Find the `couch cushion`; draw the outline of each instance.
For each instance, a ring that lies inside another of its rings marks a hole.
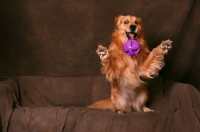
[[[174,82],[170,80],[166,80],[161,78],[156,78],[149,82],[149,87],[150,98],[149,107],[156,111],[147,113],[141,112],[131,112],[127,114],[123,115],[119,115],[110,111],[105,110],[82,108],[73,107],[63,108],[49,108],[45,107],[35,108],[25,108],[19,107],[15,108],[11,118],[9,128],[9,132],[32,132],[39,131],[58,132],[61,130],[64,132],[103,132],[101,131],[110,132],[127,132],[131,131],[144,132],[152,131],[157,132],[169,132],[173,131],[178,132],[200,132],[200,93],[191,85]],[[107,89],[109,89],[107,83],[100,84],[105,79],[97,77],[93,81],[93,88],[91,89],[95,91],[92,95],[98,92],[95,88],[100,90],[97,98],[105,98],[100,94],[104,94]],[[87,97],[92,99],[92,96]],[[106,87],[101,87],[104,85]],[[94,85],[98,84],[97,86]]]
[[[9,132],[126,132],[130,132],[134,131],[141,132],[161,131],[165,130],[169,131],[173,129],[173,122],[174,112],[160,112],[160,111],[148,113],[138,112],[132,112],[125,115],[121,115],[114,113],[110,111],[93,109],[79,108],[74,107],[66,108],[23,108],[19,107],[14,110],[10,123]]]
[[[110,94],[110,84],[104,79],[106,78],[101,76],[91,77],[81,77],[77,78],[59,77],[47,77],[27,76],[23,76],[18,78],[18,82],[20,87],[20,91],[21,97],[20,102],[20,106],[29,107],[44,107],[49,106],[47,107],[56,106],[85,106],[90,104],[101,99],[109,98]]]

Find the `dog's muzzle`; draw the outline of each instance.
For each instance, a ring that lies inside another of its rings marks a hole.
[[[126,35],[128,39],[135,39],[137,34],[136,31],[136,26],[134,25],[130,25],[130,28],[131,32],[126,32]]]

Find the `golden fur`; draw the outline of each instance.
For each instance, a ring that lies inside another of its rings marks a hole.
[[[141,111],[146,112],[153,111],[145,106],[145,104],[148,98],[148,93],[143,81],[142,82],[141,78],[145,78],[149,79],[154,77],[158,75],[159,70],[161,70],[164,65],[164,56],[171,47],[172,41],[168,40],[164,41],[150,52],[147,45],[146,41],[144,39],[144,35],[142,27],[142,19],[130,15],[124,16],[121,15],[115,18],[116,26],[112,35],[112,40],[110,45],[108,49],[100,44],[96,52],[100,56],[102,67],[101,72],[106,75],[107,80],[111,82],[111,98],[97,102],[87,107],[94,108],[109,109],[119,113],[125,113],[133,111]],[[127,32],[132,32],[136,33],[135,39],[140,43],[141,48],[139,53],[135,56],[129,56],[124,53],[123,48],[124,43],[128,40]],[[134,28],[135,26],[134,31],[132,31],[131,24]]]

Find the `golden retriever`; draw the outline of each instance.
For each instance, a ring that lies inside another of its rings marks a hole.
[[[106,75],[107,80],[111,82],[111,98],[100,101],[88,106],[88,108],[94,108],[109,109],[115,112],[121,113],[122,114],[133,111],[140,111],[147,112],[154,111],[144,106],[148,98],[148,92],[144,84],[145,84],[142,78],[148,79],[153,78],[158,75],[158,72],[163,68],[164,64],[164,57],[168,50],[172,48],[171,43],[173,41],[169,40],[164,41],[150,52],[148,48],[147,44],[145,40],[142,25],[142,20],[137,17],[129,15],[125,16],[121,15],[115,18],[116,26],[112,35],[112,40],[110,45],[108,49],[100,44],[96,52],[100,56],[102,67],[101,72]],[[124,43],[129,39],[134,39],[138,41],[140,45],[140,50],[138,54],[134,56],[129,56],[124,53],[123,48]]]

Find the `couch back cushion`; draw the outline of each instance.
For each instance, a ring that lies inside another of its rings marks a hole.
[[[87,77],[72,78],[66,77],[47,77],[41,76],[43,77],[31,76],[22,76],[18,78],[18,81],[20,89],[20,100],[19,102],[20,106],[25,107],[58,107],[79,106],[86,106],[99,100],[109,98],[110,96],[110,85],[103,76]]]

